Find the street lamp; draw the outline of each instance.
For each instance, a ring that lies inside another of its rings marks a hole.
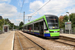
[[[71,24],[69,13],[70,12],[66,12],[68,15],[68,23],[67,21],[68,26],[69,34],[71,33],[71,27],[72,29]]]
[[[69,12],[65,12],[68,14],[68,21],[70,21]]]
[[[28,21],[29,23],[32,16],[28,16]]]

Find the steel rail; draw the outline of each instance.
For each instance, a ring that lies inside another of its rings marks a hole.
[[[17,36],[18,40],[21,47],[21,50],[23,50],[23,48],[18,35]]]
[[[35,44],[39,47],[42,49],[40,50],[45,50],[45,48],[44,48],[38,44],[36,43],[32,40],[27,37],[21,33],[20,32],[18,32],[22,35]]]

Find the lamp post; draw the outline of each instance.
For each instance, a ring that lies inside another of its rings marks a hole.
[[[70,19],[69,12],[65,12],[68,14],[68,21],[69,25],[68,23],[69,34],[71,33],[71,23]]]
[[[70,21],[69,12],[65,12],[68,14],[68,23]]]
[[[25,25],[25,11],[23,14],[23,22]]]
[[[29,23],[32,16],[28,16],[28,21]]]

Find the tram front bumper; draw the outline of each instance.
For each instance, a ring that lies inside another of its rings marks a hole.
[[[50,33],[50,36],[53,37],[59,36],[61,34],[58,32],[56,33]]]

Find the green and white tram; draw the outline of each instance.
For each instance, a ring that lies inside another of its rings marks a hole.
[[[23,26],[24,30],[22,31],[29,33],[34,34],[45,37],[59,37],[60,32],[59,25],[58,17],[54,15],[45,15],[35,20],[28,23],[24,25]]]

